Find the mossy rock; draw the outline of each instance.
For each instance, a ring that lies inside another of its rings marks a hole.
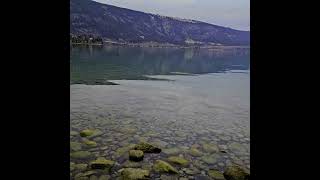
[[[168,158],[168,160],[169,162],[183,166],[187,166],[189,163],[190,162],[182,157],[176,156],[172,156]]]
[[[169,173],[178,174],[178,173],[177,169],[176,169],[168,163],[164,161],[160,160],[156,160],[155,164],[154,164],[153,168],[156,172],[165,173]]]
[[[130,145],[123,147],[117,149],[116,152],[116,156],[121,156],[126,153],[130,150],[134,149],[136,145],[134,144],[130,144]]]
[[[83,148],[82,147],[81,143],[77,142],[70,142],[70,150],[73,151],[79,151]]]
[[[122,167],[127,168],[141,168],[142,166],[143,165],[138,162],[130,161],[128,160],[122,164]]]
[[[138,168],[126,168],[121,171],[122,180],[146,180],[150,179],[150,172],[147,170],[142,169]]]
[[[75,167],[76,170],[80,171],[84,171],[89,167],[87,166],[89,165],[85,164],[79,163],[81,164],[76,164]]]
[[[182,151],[178,148],[174,147],[175,148],[168,148],[163,150],[163,154],[164,153],[168,155],[176,155],[180,153]]]
[[[94,134],[94,130],[88,129],[84,130],[83,129],[80,133],[81,138],[82,137],[86,137],[90,136]]]
[[[203,153],[196,148],[192,147],[189,151],[189,153],[190,155],[195,157],[199,157],[203,155]]]
[[[80,133],[80,136],[83,137],[93,138],[99,136],[103,134],[103,132],[97,129],[98,130],[87,129],[86,130],[82,130]]]
[[[144,157],[144,152],[140,150],[130,150],[129,153],[129,159],[132,161],[142,161]]]
[[[208,143],[204,143],[202,146],[204,151],[208,153],[215,153],[219,152],[219,149],[217,145],[216,144]]]
[[[150,144],[145,142],[141,142],[135,146],[134,149],[135,150],[140,150],[144,152],[145,153],[160,153],[161,151],[161,149]]]
[[[70,131],[70,136],[77,136],[79,133],[75,131]]]
[[[109,169],[113,167],[115,163],[114,161],[105,159],[106,158],[100,157],[95,160],[91,162],[90,163],[90,167],[93,169]]]
[[[224,176],[226,180],[249,180],[250,174],[249,170],[246,169],[237,165],[232,165],[227,167],[224,173]]]
[[[90,147],[96,147],[97,145],[97,143],[95,141],[85,140],[84,143],[85,144]]]
[[[221,157],[217,154],[213,154],[209,155],[206,155],[201,157],[201,160],[206,163],[208,164],[212,164],[210,165],[217,163],[220,158]]]
[[[75,175],[74,179],[77,180],[89,180],[89,178],[92,174],[93,175],[98,173],[95,171],[91,171],[93,170],[82,173],[79,173]]]
[[[75,163],[74,162],[70,162],[70,171],[76,170],[75,169]]]
[[[105,175],[101,175],[98,180],[109,180],[110,179],[109,176]]]
[[[91,153],[88,151],[78,151],[70,153],[70,157],[72,158],[79,159],[86,159],[92,157],[92,153]]]
[[[217,170],[209,170],[208,173],[209,176],[215,180],[225,180],[223,173]]]

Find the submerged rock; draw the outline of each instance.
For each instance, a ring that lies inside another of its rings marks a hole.
[[[98,130],[86,129],[87,130],[83,130],[80,132],[80,136],[82,137],[86,137],[93,138],[99,136],[103,134],[102,131]]]
[[[219,149],[217,145],[216,144],[208,143],[204,143],[202,146],[204,151],[208,153],[214,153],[219,152]]]
[[[130,145],[123,147],[119,148],[116,150],[116,154],[117,156],[121,156],[126,153],[130,150],[136,147],[136,145],[134,144],[130,144]]]
[[[138,168],[126,168],[121,171],[122,179],[123,180],[146,180],[150,178],[150,172],[147,170],[142,169]]]
[[[145,153],[160,153],[161,151],[161,149],[145,142],[141,142],[133,148],[135,149],[133,150],[140,150],[144,152]]]
[[[176,155],[180,153],[182,151],[178,148],[175,147],[173,148],[164,149],[163,152],[168,155]]]
[[[91,154],[89,151],[79,151],[71,153],[70,152],[70,156],[71,158],[80,159],[86,159],[92,156],[92,152]]]
[[[141,168],[142,166],[143,165],[138,162],[130,161],[128,160],[121,165],[125,168]]]
[[[70,150],[73,151],[79,151],[83,148],[82,147],[81,143],[77,142],[70,142]]]
[[[91,162],[90,163],[90,167],[93,169],[109,169],[113,167],[115,163],[114,161],[105,159],[106,158],[100,157],[95,160]]]
[[[171,176],[165,175],[161,175],[160,178],[162,180],[179,180],[179,177],[177,176]]]
[[[168,163],[164,161],[160,160],[156,160],[155,165],[154,163],[153,169],[157,172],[169,173],[178,174],[178,171]]]
[[[90,147],[96,147],[97,145],[97,143],[95,141],[85,140],[84,143],[85,144]]]
[[[231,165],[233,166],[228,166],[225,171],[224,174],[225,179],[228,180],[249,180],[250,174],[250,172],[248,170],[237,165]]]
[[[217,170],[209,170],[208,173],[209,176],[215,180],[225,180],[223,173]]]
[[[213,164],[217,163],[220,157],[218,154],[214,154],[210,155],[206,155],[201,157],[201,160],[204,162],[208,164]]]
[[[189,164],[189,163],[190,162],[182,157],[176,156],[172,156],[168,158],[168,160],[169,162],[183,166],[185,166]]]
[[[81,164],[83,163],[79,164],[75,164],[75,166],[74,166],[76,170],[81,171],[85,171],[87,169],[88,165],[86,164]]]
[[[143,151],[139,150],[130,150],[129,153],[129,159],[132,161],[142,161],[144,157],[144,155]]]
[[[241,154],[247,152],[247,148],[243,145],[239,143],[235,142],[233,142],[229,144],[228,147],[231,151],[237,154]]]
[[[196,148],[193,148],[193,147],[189,150],[189,154],[195,157],[199,157],[203,155],[203,153]]]

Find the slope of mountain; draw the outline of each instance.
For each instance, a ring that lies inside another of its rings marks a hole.
[[[123,41],[136,43],[145,42],[171,43],[174,44],[193,44],[198,43],[230,45],[250,45],[250,31],[241,31],[197,21],[168,17],[146,13],[136,11],[104,4],[89,0],[70,0],[70,33],[75,35],[84,34],[89,34],[99,36],[105,39],[109,39],[117,41]]]

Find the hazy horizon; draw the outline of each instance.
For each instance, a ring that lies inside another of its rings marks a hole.
[[[162,15],[187,19],[191,19],[206,22],[212,24],[231,28],[239,30],[250,31],[250,0],[184,0],[121,0],[94,0],[94,1],[102,3],[144,12]]]

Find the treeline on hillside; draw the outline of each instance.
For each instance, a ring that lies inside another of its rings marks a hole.
[[[71,43],[76,44],[103,44],[103,39],[100,37],[99,37],[92,35],[85,34],[81,35],[76,35],[70,34],[70,39]]]

